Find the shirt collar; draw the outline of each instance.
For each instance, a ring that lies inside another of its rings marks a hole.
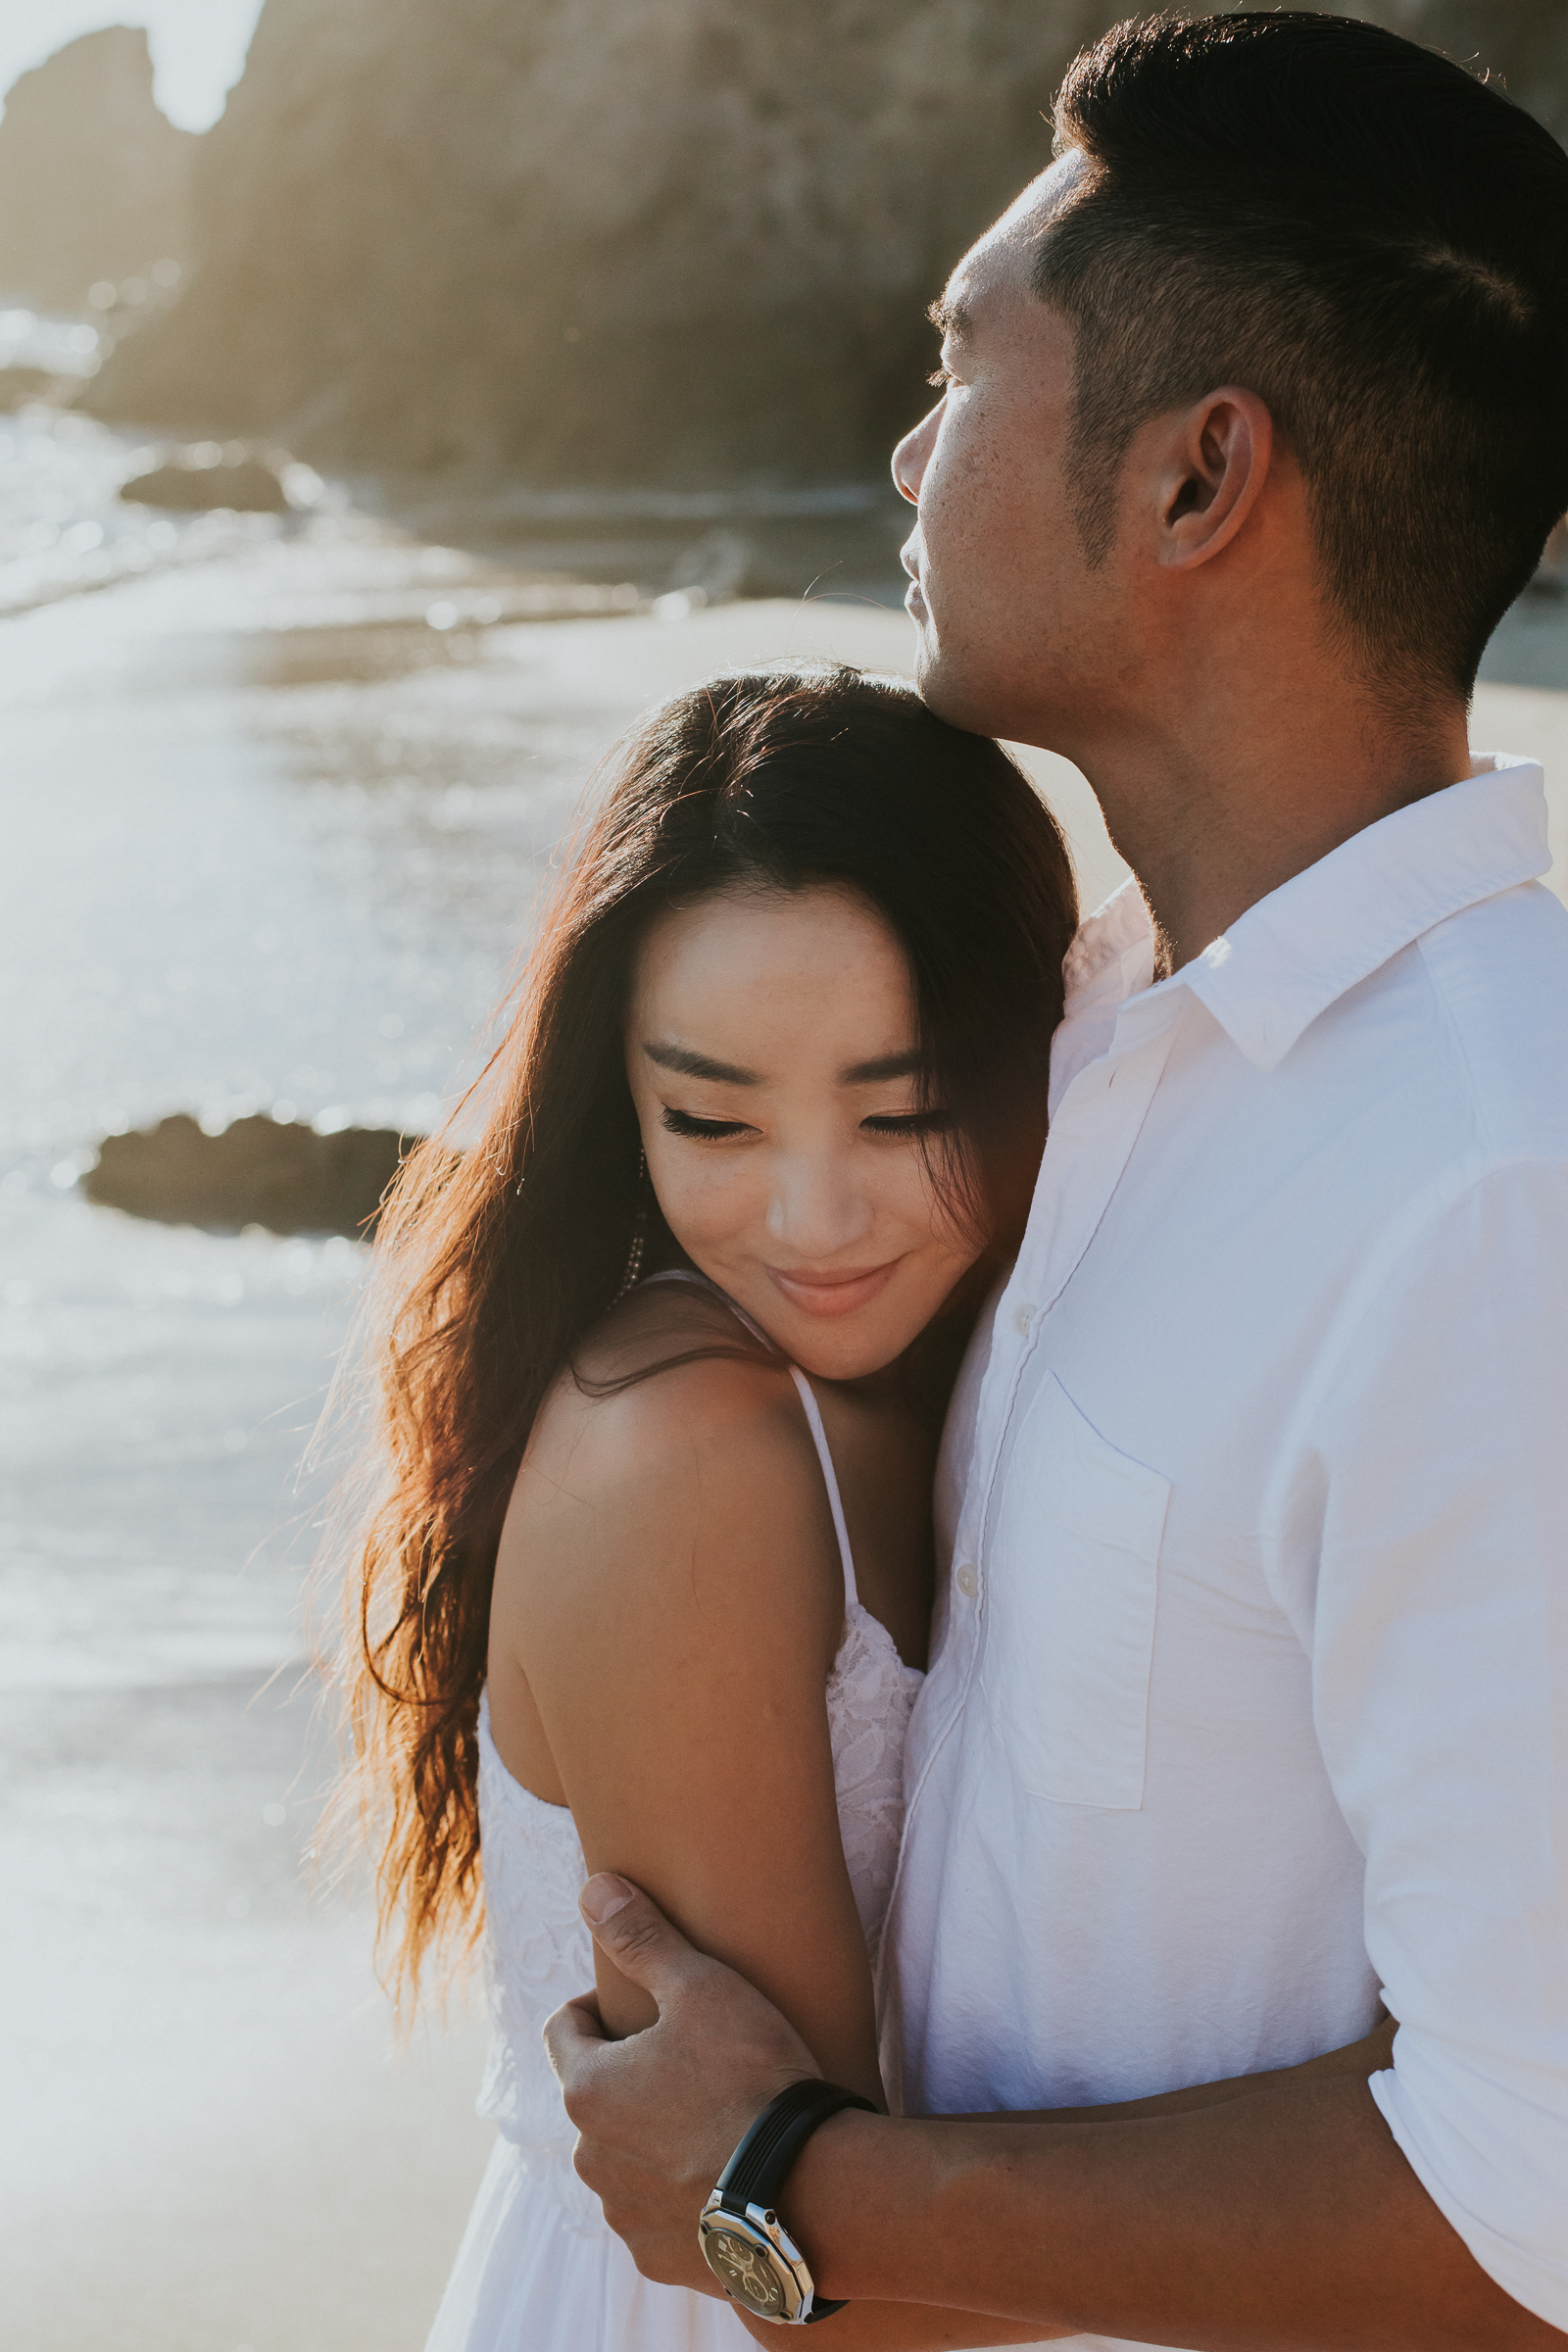
[[[1064,958],[1065,1015],[1072,1018],[1102,1003],[1115,1004],[1151,986],[1153,969],[1153,938],[1150,915],[1135,878],[1129,877],[1096,911],[1084,918]]]
[[[1539,762],[1499,753],[1479,761],[1470,778],[1408,805],[1358,832],[1246,911],[1226,933],[1181,970],[1152,988],[1152,940],[1147,907],[1131,879],[1085,922],[1064,963],[1069,1016],[1104,1001],[1126,1004],[1136,994],[1149,1003],[1184,989],[1202,1003],[1248,1059],[1262,1072],[1274,1069],[1307,1028],[1327,1007],[1435,925],[1469,906],[1544,874],[1549,868],[1544,778]]]

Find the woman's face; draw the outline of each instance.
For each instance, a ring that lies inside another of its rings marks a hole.
[[[890,1364],[933,1317],[985,1242],[958,1229],[934,1196],[920,1142],[942,1111],[918,1107],[916,1001],[904,952],[882,917],[852,891],[815,886],[796,893],[736,892],[664,913],[654,923],[639,956],[626,1028],[626,1063],[655,1193],[671,1231],[694,1264],[728,1293],[801,1366],[825,1378],[854,1378]]]

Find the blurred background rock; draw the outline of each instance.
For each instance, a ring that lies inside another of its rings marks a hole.
[[[932,347],[923,308],[970,238],[1048,158],[1051,98],[1065,63],[1116,14],[1098,0],[264,0],[242,73],[215,123],[197,139],[157,113],[141,34],[122,28],[84,35],[15,84],[0,131],[0,287],[90,319],[99,339],[80,368],[79,411],[201,446],[259,445],[359,479],[421,530],[473,543],[558,545],[580,572],[609,514],[639,524],[646,581],[720,595],[801,590],[825,562],[856,581],[891,568],[901,522],[885,475],[887,450],[923,407]],[[1568,120],[1568,15],[1557,0],[1384,0],[1364,13],[1488,67],[1554,128]],[[659,577],[658,544],[674,540],[685,553]]]
[[[278,434],[316,463],[407,468],[515,467],[531,482],[711,485],[738,478],[814,482],[880,471],[891,432],[918,412],[929,339],[920,311],[966,238],[1050,153],[1041,116],[1063,59],[1104,16],[1097,6],[895,0],[267,0],[244,76],[198,160],[199,266],[190,291],[165,325],[120,356],[93,396],[100,413],[153,417],[191,432]]]
[[[920,412],[930,345],[921,311],[968,240],[1049,157],[1048,110],[1064,64],[1116,14],[1096,0],[266,0],[243,77],[195,161],[195,273],[170,318],[118,353],[89,397],[96,412],[217,436],[268,434],[318,465],[408,469],[511,468],[532,484],[808,482],[880,475],[890,442]],[[1568,99],[1568,17],[1557,0],[1400,0],[1362,12],[1464,56],[1481,50],[1517,97],[1557,126]]]
[[[139,303],[174,287],[189,252],[191,173],[199,140],[169,122],[154,102],[152,62],[144,29],[115,25],[80,37],[11,84],[0,128],[0,289],[13,298],[56,311],[89,313],[94,289],[123,280],[138,287]]]

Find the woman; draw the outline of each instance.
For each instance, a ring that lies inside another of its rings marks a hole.
[[[649,1887],[698,1942],[747,1972],[793,2019],[831,2078],[881,2100],[870,1971],[900,1836],[902,1740],[924,1657],[932,1573],[926,1497],[945,1393],[981,1299],[1017,1243],[1044,1139],[1047,1066],[1076,906],[1062,839],[1022,773],[995,744],[947,728],[902,684],[842,669],[723,679],[666,706],[635,736],[540,942],[480,1143],[459,1162],[428,1147],[400,1180],[376,1249],[392,1308],[382,1378],[391,1486],[364,1548],[355,1723],[363,1764],[388,1814],[379,1884],[409,1979],[444,1933],[475,1917],[481,1856],[495,2038],[480,2106],[502,2132],[431,2340],[432,2352],[673,2352],[745,2340],[724,2304],[642,2280],[571,2170],[572,2134],[538,2039],[543,2017],[585,1981],[591,1948],[575,1905],[587,1870],[614,1866]],[[600,1965],[605,2020],[623,2033],[649,2022],[640,1994]]]

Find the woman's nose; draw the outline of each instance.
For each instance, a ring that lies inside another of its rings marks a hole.
[[[846,1168],[815,1162],[796,1162],[777,1170],[768,1208],[767,1225],[770,1238],[788,1251],[791,1262],[803,1265],[826,1263],[851,1251],[868,1235],[874,1222],[873,1205]]]
[[[939,430],[944,402],[940,402],[898,445],[893,455],[892,467],[896,487],[909,503],[917,505],[924,474]]]

